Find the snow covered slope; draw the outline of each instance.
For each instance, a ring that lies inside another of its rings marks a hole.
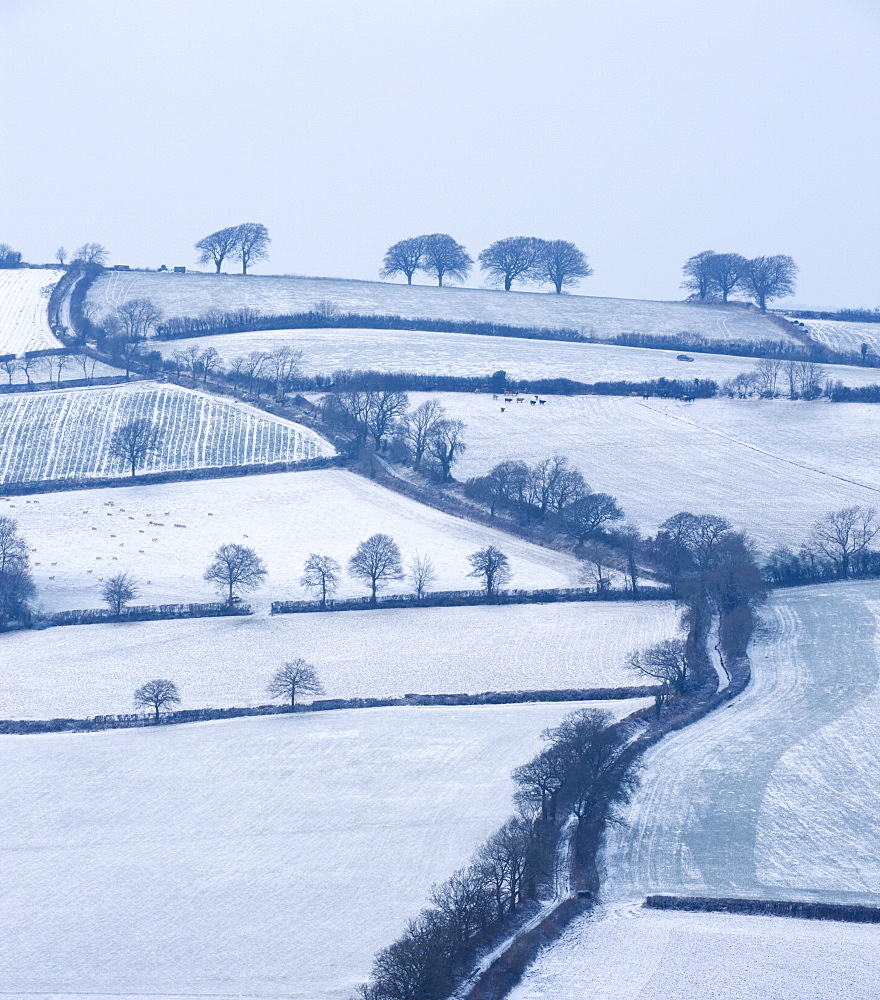
[[[220,399],[187,389],[147,382],[119,386],[21,394],[0,397],[0,483],[76,478],[102,478],[126,475],[130,471],[122,459],[110,455],[109,446],[114,429],[134,419],[146,416],[161,428],[164,438],[159,452],[149,455],[139,471],[144,472],[303,460],[335,454],[333,447],[315,432],[303,426],[279,419],[233,400]]]
[[[880,904],[880,667],[878,663],[879,583],[854,583],[776,592],[766,611],[772,634],[752,651],[753,682],[742,696],[718,712],[664,740],[645,756],[640,787],[624,812],[624,825],[610,827],[605,854],[605,910],[594,921],[580,921],[560,943],[544,952],[514,996],[517,1000],[558,1000],[582,994],[584,972],[592,963],[605,983],[593,995],[610,999],[661,995],[709,1000],[717,996],[830,997],[874,997],[880,969],[876,947],[866,947],[868,933],[875,942],[877,930],[769,918],[650,914],[632,920],[632,908],[653,892]],[[633,985],[625,957],[641,955]],[[748,989],[768,975],[776,992]],[[676,947],[663,949],[663,943],[675,939]],[[717,982],[732,984],[728,993]]]
[[[511,769],[528,759],[540,745],[539,735],[578,704],[462,708],[397,708],[276,717],[93,734],[0,738],[0,780],[6,806],[0,814],[0,848],[5,856],[0,925],[0,979],[5,993],[72,995],[287,997],[293,1000],[344,1000],[368,976],[374,952],[390,943],[426,902],[432,884],[448,877],[511,812]],[[601,704],[622,716],[633,704]]]
[[[152,676],[173,677],[181,692],[183,708],[265,705],[268,679],[283,661],[299,655],[315,664],[329,698],[400,696],[410,693],[446,693],[621,686],[642,682],[624,667],[629,651],[676,635],[677,615],[671,602],[622,602],[437,608],[170,621],[60,627],[37,632],[24,631],[2,637],[7,672],[0,688],[0,718],[79,717],[130,712],[132,692]]]
[[[12,269],[0,269],[0,354],[22,354],[26,351],[57,348],[62,346],[52,333],[48,324],[47,306],[51,290],[63,274],[63,270],[47,269],[16,268]]]
[[[506,404],[483,394],[436,394],[450,416],[466,421],[468,449],[454,468],[458,480],[482,474],[502,459],[522,459],[529,462],[557,453],[568,455],[582,470],[594,490],[615,494],[629,518],[650,532],[668,516],[682,510],[716,513],[729,517],[737,527],[748,530],[766,550],[781,544],[800,544],[817,518],[830,510],[858,504],[880,506],[880,408],[871,405],[716,399],[683,403],[673,400],[597,396],[549,397],[546,405]],[[427,396],[413,393],[412,406]]]
[[[867,322],[826,320],[803,320],[809,336],[813,339],[836,351],[843,352],[860,353],[861,343],[867,343],[873,355],[880,353],[880,324]]]
[[[633,906],[599,911],[598,919],[575,923],[556,944],[542,954],[509,996],[513,1000],[688,1000],[876,1000],[880,969],[876,926],[767,917],[660,912]]]
[[[332,302],[342,313],[399,315],[408,318],[433,318],[555,328],[572,328],[601,338],[633,332],[661,335],[694,334],[721,341],[738,340],[787,340],[785,333],[765,316],[741,308],[658,301],[602,298],[532,292],[453,288],[320,278],[196,274],[178,275],[154,272],[115,272],[103,274],[89,290],[87,301],[102,315],[130,298],[149,298],[168,316],[200,316],[213,310],[232,311],[247,308],[267,315],[306,312],[322,301]]]
[[[582,343],[479,336],[465,334],[357,329],[307,329],[229,334],[169,341],[156,341],[154,345],[166,358],[194,346],[201,350],[213,347],[227,365],[236,357],[254,350],[270,351],[284,345],[303,351],[303,370],[308,374],[329,374],[342,369],[362,369],[448,375],[486,376],[502,368],[510,379],[566,378],[585,382],[631,380],[696,378],[713,379],[720,383],[754,367],[754,359],[728,355],[694,353],[692,363],[678,361],[676,351]],[[880,382],[880,370],[839,365],[827,366],[828,377],[854,387]]]
[[[575,558],[445,514],[387,490],[355,474],[334,469],[214,480],[61,492],[0,499],[0,514],[16,518],[28,542],[40,601],[47,611],[100,606],[100,579],[120,571],[130,571],[139,582],[141,604],[216,600],[215,586],[202,579],[216,547],[230,541],[252,546],[268,565],[267,583],[255,596],[256,606],[265,608],[270,600],[306,598],[300,582],[303,564],[310,552],[332,555],[344,568],[360,541],[379,531],[394,536],[407,562],[415,550],[432,558],[438,571],[434,589],[472,589],[478,582],[469,577],[468,554],[493,543],[508,555],[513,573],[512,586],[530,588],[578,586],[579,563]],[[339,596],[359,596],[369,592],[363,583],[344,574]],[[392,583],[390,593],[411,591],[407,582]]]

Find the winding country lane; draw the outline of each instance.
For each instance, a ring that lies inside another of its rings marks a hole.
[[[877,927],[715,914],[674,914],[643,910],[640,903],[651,893],[880,903],[880,672],[877,641],[880,583],[860,583],[800,588],[775,594],[764,612],[770,633],[751,650],[753,682],[736,701],[663,741],[645,755],[640,785],[619,824],[610,829],[604,856],[605,872],[601,904],[594,916],[577,921],[558,942],[541,955],[511,996],[516,1000],[566,1000],[588,996],[601,1000],[633,1000],[653,996],[698,998],[762,996],[767,997],[877,997],[880,974]]]
[[[829,790],[814,766],[797,776],[787,758],[813,743],[826,743],[827,759],[816,761],[816,768],[831,767],[836,755],[853,749],[868,726],[877,726],[865,710],[867,699],[876,698],[879,673],[876,646],[876,620],[871,604],[880,600],[880,584],[852,584],[802,588],[777,594],[764,613],[773,634],[752,650],[753,683],[740,697],[716,713],[665,740],[645,756],[640,788],[627,812],[627,825],[613,829],[606,850],[607,899],[634,900],[652,892],[818,899],[845,903],[857,889],[851,874],[838,885],[828,881],[828,870],[811,880],[804,875],[802,852],[816,839],[811,828],[818,795],[836,795],[834,814],[876,830],[877,802],[868,816],[858,788],[840,785]],[[858,894],[870,903],[880,903],[880,861],[867,855]],[[767,852],[788,857],[800,877],[765,879],[760,873],[768,867]],[[785,810],[792,820],[771,845],[760,833],[778,808]],[[840,720],[843,731],[832,739],[824,730]],[[826,867],[834,865],[834,856],[823,859]],[[874,854],[880,853],[880,842],[873,842]]]

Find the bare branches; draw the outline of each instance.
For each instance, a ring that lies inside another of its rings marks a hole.
[[[171,680],[158,679],[148,682],[136,690],[134,697],[135,707],[152,708],[155,714],[155,724],[159,723],[161,709],[181,701],[176,685]]]
[[[109,455],[122,459],[130,467],[132,478],[136,475],[137,468],[144,463],[147,457],[161,449],[164,439],[164,430],[147,417],[139,417],[117,428],[112,434],[109,447]]]
[[[213,556],[213,561],[204,573],[204,580],[218,584],[227,589],[227,600],[230,605],[236,600],[235,588],[242,590],[252,590],[260,586],[267,574],[265,565],[252,548],[235,543],[229,543],[220,546]]]
[[[273,697],[289,699],[291,711],[295,711],[295,707],[297,694],[323,694],[324,690],[314,666],[301,657],[297,657],[293,660],[285,663],[274,674],[267,688],[267,692]]]
[[[378,588],[387,581],[403,579],[403,573],[400,550],[392,537],[382,533],[375,533],[360,544],[348,564],[351,575],[368,582],[371,588],[371,603],[375,606]]]

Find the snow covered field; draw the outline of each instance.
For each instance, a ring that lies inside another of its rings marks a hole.
[[[38,632],[19,632],[1,637],[7,677],[0,689],[0,718],[78,717],[131,712],[133,690],[156,675],[175,679],[185,708],[266,705],[268,679],[282,662],[301,655],[316,665],[329,698],[401,696],[408,693],[447,693],[622,686],[642,682],[624,667],[626,656],[632,650],[676,635],[676,614],[670,602],[623,602],[418,609],[190,620],[60,627]]]
[[[217,546],[232,541],[253,547],[266,563],[270,575],[251,603],[265,608],[271,600],[307,597],[299,582],[304,561],[311,551],[331,555],[345,567],[360,541],[379,531],[394,536],[407,563],[415,550],[432,558],[438,571],[434,589],[473,589],[478,582],[469,576],[468,554],[493,543],[509,556],[514,587],[535,588],[578,586],[579,563],[574,557],[537,546],[479,524],[457,519],[387,490],[355,474],[339,470],[321,470],[214,480],[61,492],[0,499],[0,514],[15,518],[29,544],[39,602],[47,611],[100,606],[100,579],[120,571],[130,571],[140,583],[140,604],[216,600],[216,587],[201,578]],[[364,584],[343,574],[339,597],[369,594]],[[409,592],[408,582],[392,582],[388,592]]]
[[[879,968],[875,929],[774,918],[649,914],[632,919],[632,908],[653,892],[880,904],[880,678],[878,636],[880,584],[871,582],[809,587],[775,593],[765,613],[772,632],[752,653],[753,681],[745,693],[725,708],[663,741],[645,756],[640,787],[624,812],[625,825],[610,827],[605,854],[607,908],[598,920],[577,922],[563,940],[540,956],[514,1000],[557,1000],[582,995],[583,975],[592,964],[606,981],[593,995],[611,999],[656,996],[685,997],[876,997]],[[766,976],[776,992],[748,990]],[[732,991],[719,990],[715,973]],[[635,960],[635,983],[627,979]]]
[[[47,310],[51,290],[63,274],[63,270],[15,268],[11,269],[0,269],[0,354],[22,354],[26,351],[57,348],[62,346],[49,329]]]
[[[265,314],[305,313],[322,301],[332,302],[341,312],[399,315],[408,318],[441,318],[458,321],[480,321],[514,325],[578,329],[586,335],[605,337],[634,332],[658,335],[688,333],[722,341],[739,340],[788,339],[782,330],[764,316],[741,308],[671,302],[590,297],[580,294],[560,295],[538,292],[488,290],[318,278],[195,274],[177,275],[154,272],[104,273],[89,290],[87,301],[99,314],[110,311],[130,298],[149,298],[168,316],[200,316],[213,310],[230,311],[246,308]]]
[[[166,358],[193,346],[203,350],[213,347],[227,365],[236,357],[256,350],[271,351],[285,344],[303,352],[304,373],[329,375],[342,368],[410,372],[443,375],[487,376],[502,368],[511,379],[564,378],[587,382],[625,380],[692,378],[713,379],[720,383],[754,367],[754,359],[726,355],[694,353],[692,364],[676,360],[677,351],[590,344],[416,331],[393,331],[358,329],[311,329],[230,334],[154,343]],[[852,366],[828,366],[829,377],[857,387],[880,381],[880,371]]]
[[[876,1000],[880,969],[876,926],[751,916],[657,912],[634,906],[599,911],[599,920],[577,922],[527,971],[522,983],[509,994],[512,1000],[665,1000]]]
[[[482,394],[435,394],[451,416],[466,421],[468,449],[454,468],[458,480],[483,474],[505,458],[532,462],[555,453],[565,454],[581,468],[593,489],[615,495],[629,517],[645,531],[654,531],[663,519],[681,510],[716,513],[729,517],[737,527],[748,530],[764,548],[801,543],[817,518],[828,511],[856,504],[879,505],[880,491],[880,408],[869,405],[718,399],[683,403],[673,400],[602,396],[550,397],[546,406],[506,405]],[[413,407],[427,395],[412,393]]]
[[[804,320],[810,337],[835,351],[859,353],[862,343],[867,343],[873,355],[880,353],[880,324],[867,322],[827,320]]]
[[[450,875],[511,812],[511,770],[538,750],[540,733],[580,704],[485,707],[380,709],[253,719],[93,734],[1,738],[0,775],[6,806],[0,816],[0,846],[6,859],[0,898],[0,976],[5,994],[287,997],[293,1000],[344,1000],[368,974],[374,952],[390,943],[426,902],[431,885]],[[634,709],[632,702],[600,705],[622,716]]]
[[[302,460],[335,454],[331,445],[311,429],[272,416],[234,400],[226,400],[174,386],[145,383],[0,396],[0,483],[76,478],[102,478],[125,475],[130,471],[122,459],[109,455],[109,445],[114,429],[138,417],[148,417],[161,427],[165,436],[160,450],[147,458],[140,472]]]

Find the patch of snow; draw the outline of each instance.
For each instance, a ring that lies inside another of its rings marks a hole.
[[[301,425],[278,418],[234,400],[229,401],[175,386],[145,382],[123,385],[0,396],[0,483],[76,478],[102,478],[127,475],[126,461],[110,454],[110,441],[116,428],[136,418],[147,417],[162,430],[163,438],[160,449],[147,457],[139,471],[146,472],[304,460],[336,454],[332,446],[317,433]]]
[[[756,359],[718,354],[693,353],[693,363],[678,362],[677,351],[596,344],[433,332],[335,328],[264,331],[151,342],[167,358],[194,346],[201,350],[213,347],[227,366],[233,359],[254,350],[271,351],[284,345],[303,352],[303,369],[306,374],[329,375],[338,370],[354,369],[461,376],[488,376],[498,369],[506,370],[509,380],[564,378],[585,382],[656,379],[712,379],[720,383],[754,367]],[[880,382],[880,370],[853,366],[828,366],[828,377],[855,386]]]
[[[48,302],[53,288],[64,273],[61,269],[12,268],[0,270],[0,354],[22,354],[26,351],[61,348],[61,344],[54,335],[48,325]]]
[[[411,406],[426,398],[439,399],[450,417],[465,420],[468,448],[453,470],[459,480],[483,474],[503,459],[521,459],[530,463],[554,454],[565,454],[580,468],[593,489],[616,496],[627,516],[644,531],[653,533],[662,520],[681,510],[727,516],[738,529],[749,531],[766,551],[780,544],[800,545],[817,519],[829,511],[853,505],[880,506],[880,408],[870,405],[715,399],[687,403],[671,400],[607,396],[547,397],[547,405],[505,404],[484,394],[441,393],[432,395],[411,393]]]
[[[497,530],[451,516],[390,491],[352,473],[334,469],[249,476],[238,478],[70,491],[0,499],[0,514],[15,518],[29,544],[39,603],[48,611],[100,606],[100,578],[129,570],[139,583],[141,604],[213,601],[219,593],[202,575],[219,545],[234,542],[253,547],[266,563],[270,574],[251,602],[267,611],[270,600],[304,599],[308,596],[300,584],[303,566],[310,552],[332,555],[345,569],[359,542],[377,532],[388,533],[397,541],[406,564],[416,550],[432,559],[438,574],[433,590],[470,590],[478,586],[466,557],[492,543],[508,555],[513,575],[510,586],[530,589],[578,586],[580,562],[571,555],[543,548]],[[364,596],[370,589],[344,572],[338,597]],[[405,593],[412,590],[405,581],[391,582],[384,592]]]
[[[408,693],[443,693],[627,686],[641,682],[624,665],[629,651],[676,635],[676,613],[671,602],[611,603],[491,606],[303,614],[59,627],[36,632],[19,632],[2,637],[7,680],[0,688],[0,718],[78,717],[131,711],[132,691],[155,675],[175,679],[186,707],[254,706],[269,702],[265,685],[282,662],[301,655],[316,666],[329,698],[399,697]]]
[[[369,973],[374,953],[394,940],[427,901],[431,885],[450,876],[512,811],[511,771],[539,749],[541,732],[581,704],[537,705],[369,710],[251,719],[83,735],[0,736],[0,778],[6,806],[0,815],[0,845],[5,859],[0,916],[0,980],[5,994],[287,997],[293,1000],[344,1000]],[[632,704],[601,704],[619,716],[630,713]]]
[[[89,289],[87,301],[100,315],[111,311],[130,298],[148,298],[168,317],[203,315],[212,311],[228,312],[247,308],[262,314],[289,314],[310,311],[321,301],[331,301],[342,313],[397,315],[408,318],[441,318],[458,321],[474,321],[523,326],[577,329],[586,336],[608,337],[632,332],[659,335],[695,334],[711,340],[787,340],[786,335],[767,317],[747,309],[709,304],[604,298],[580,295],[428,286],[324,278],[191,274],[181,275],[136,271],[104,273]]]

